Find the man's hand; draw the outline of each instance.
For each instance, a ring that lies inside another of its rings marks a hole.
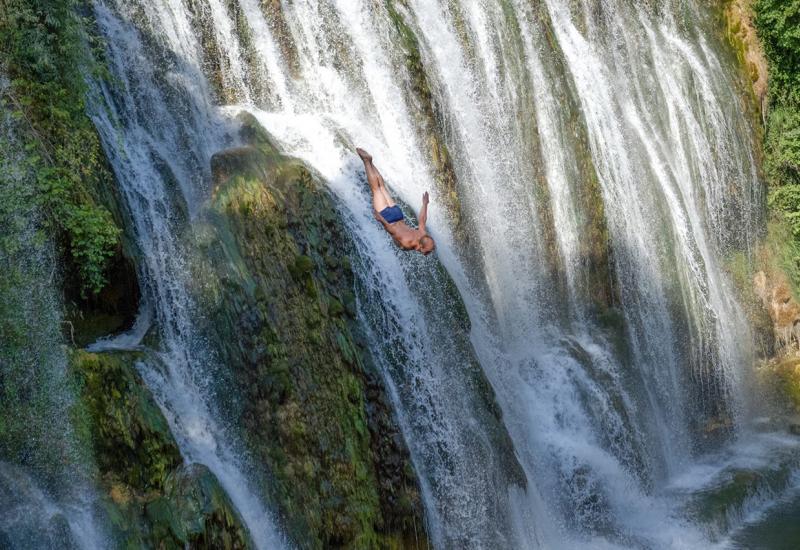
[[[426,190],[423,195],[423,206],[427,206],[429,203],[429,194]]]
[[[373,215],[376,220],[382,223],[385,223],[385,220],[379,211],[373,209]]]

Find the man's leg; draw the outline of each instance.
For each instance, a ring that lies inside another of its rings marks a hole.
[[[372,191],[373,199],[373,208],[379,212],[389,206],[394,206],[395,204],[385,187],[383,178],[372,162],[372,156],[362,149],[359,148],[355,149],[364,162],[368,182]]]
[[[396,203],[394,202],[385,185],[384,184],[382,177],[381,178],[381,185],[380,189],[388,206],[395,206]]]

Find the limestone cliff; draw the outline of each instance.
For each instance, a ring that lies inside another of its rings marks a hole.
[[[761,162],[768,195],[767,206],[768,226],[752,257],[752,270],[742,269],[744,263],[741,257],[732,261],[734,277],[742,293],[742,301],[756,331],[756,345],[761,359],[760,372],[766,388],[786,397],[800,411],[800,303],[798,296],[800,246],[797,227],[797,179],[796,144],[798,106],[793,90],[800,73],[792,55],[784,49],[797,33],[797,8],[780,2],[744,0],[727,0],[722,3],[726,34],[739,60],[753,112],[761,114],[755,128],[758,158]]]

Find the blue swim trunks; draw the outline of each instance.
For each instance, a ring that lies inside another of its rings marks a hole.
[[[380,212],[381,216],[385,219],[387,223],[394,223],[403,220],[404,216],[400,208],[396,204],[395,206],[391,206],[384,209]]]

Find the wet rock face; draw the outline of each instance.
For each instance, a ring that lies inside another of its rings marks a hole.
[[[789,278],[784,271],[768,265],[765,269],[756,273],[752,280],[753,293],[764,318],[764,330],[771,344],[758,369],[760,390],[765,393],[765,401],[778,417],[782,417],[788,412],[790,416],[788,430],[793,431],[792,423],[796,422],[796,415],[800,410],[800,357],[797,352],[800,345],[800,305],[795,298]]]
[[[161,489],[167,473],[181,464],[182,460],[164,417],[136,372],[133,364],[142,357],[134,353],[98,354],[76,351],[72,356],[73,370],[78,383],[83,405],[87,413],[87,421],[98,465],[102,471],[111,472],[122,482],[137,490]]]
[[[186,547],[201,549],[215,549],[236,550],[250,548],[249,542],[240,520],[227,496],[212,473],[203,465],[193,464],[179,467],[165,479],[164,495],[148,503],[145,508],[145,515],[152,522],[154,538],[165,545],[174,544],[177,548]]]
[[[800,358],[788,356],[778,360],[768,363],[763,370],[769,377],[769,381],[773,387],[789,406],[789,410],[794,412],[795,414],[800,413]],[[796,435],[800,435],[800,426],[793,423],[788,426],[789,431]],[[796,422],[797,416],[792,420]]]
[[[222,342],[222,358],[232,372],[243,398],[238,406],[242,427],[257,464],[265,464],[267,484],[289,534],[303,548],[342,546],[362,548],[425,546],[425,532],[417,484],[404,443],[387,400],[381,379],[372,367],[356,322],[352,272],[347,252],[353,245],[345,232],[334,202],[300,162],[279,155],[255,120],[245,118],[242,137],[249,145],[219,153],[213,157],[214,189],[208,229],[201,238],[202,256],[214,259],[214,273],[204,273],[203,303],[215,341]]]
[[[78,390],[79,400],[75,413],[81,434],[93,448],[102,486],[107,492],[104,502],[113,537],[125,547],[244,549],[252,546],[242,522],[214,475],[203,465],[185,465],[164,416],[136,371],[135,362],[149,359],[142,354],[129,352],[95,354],[76,350],[70,357],[72,375]]]

